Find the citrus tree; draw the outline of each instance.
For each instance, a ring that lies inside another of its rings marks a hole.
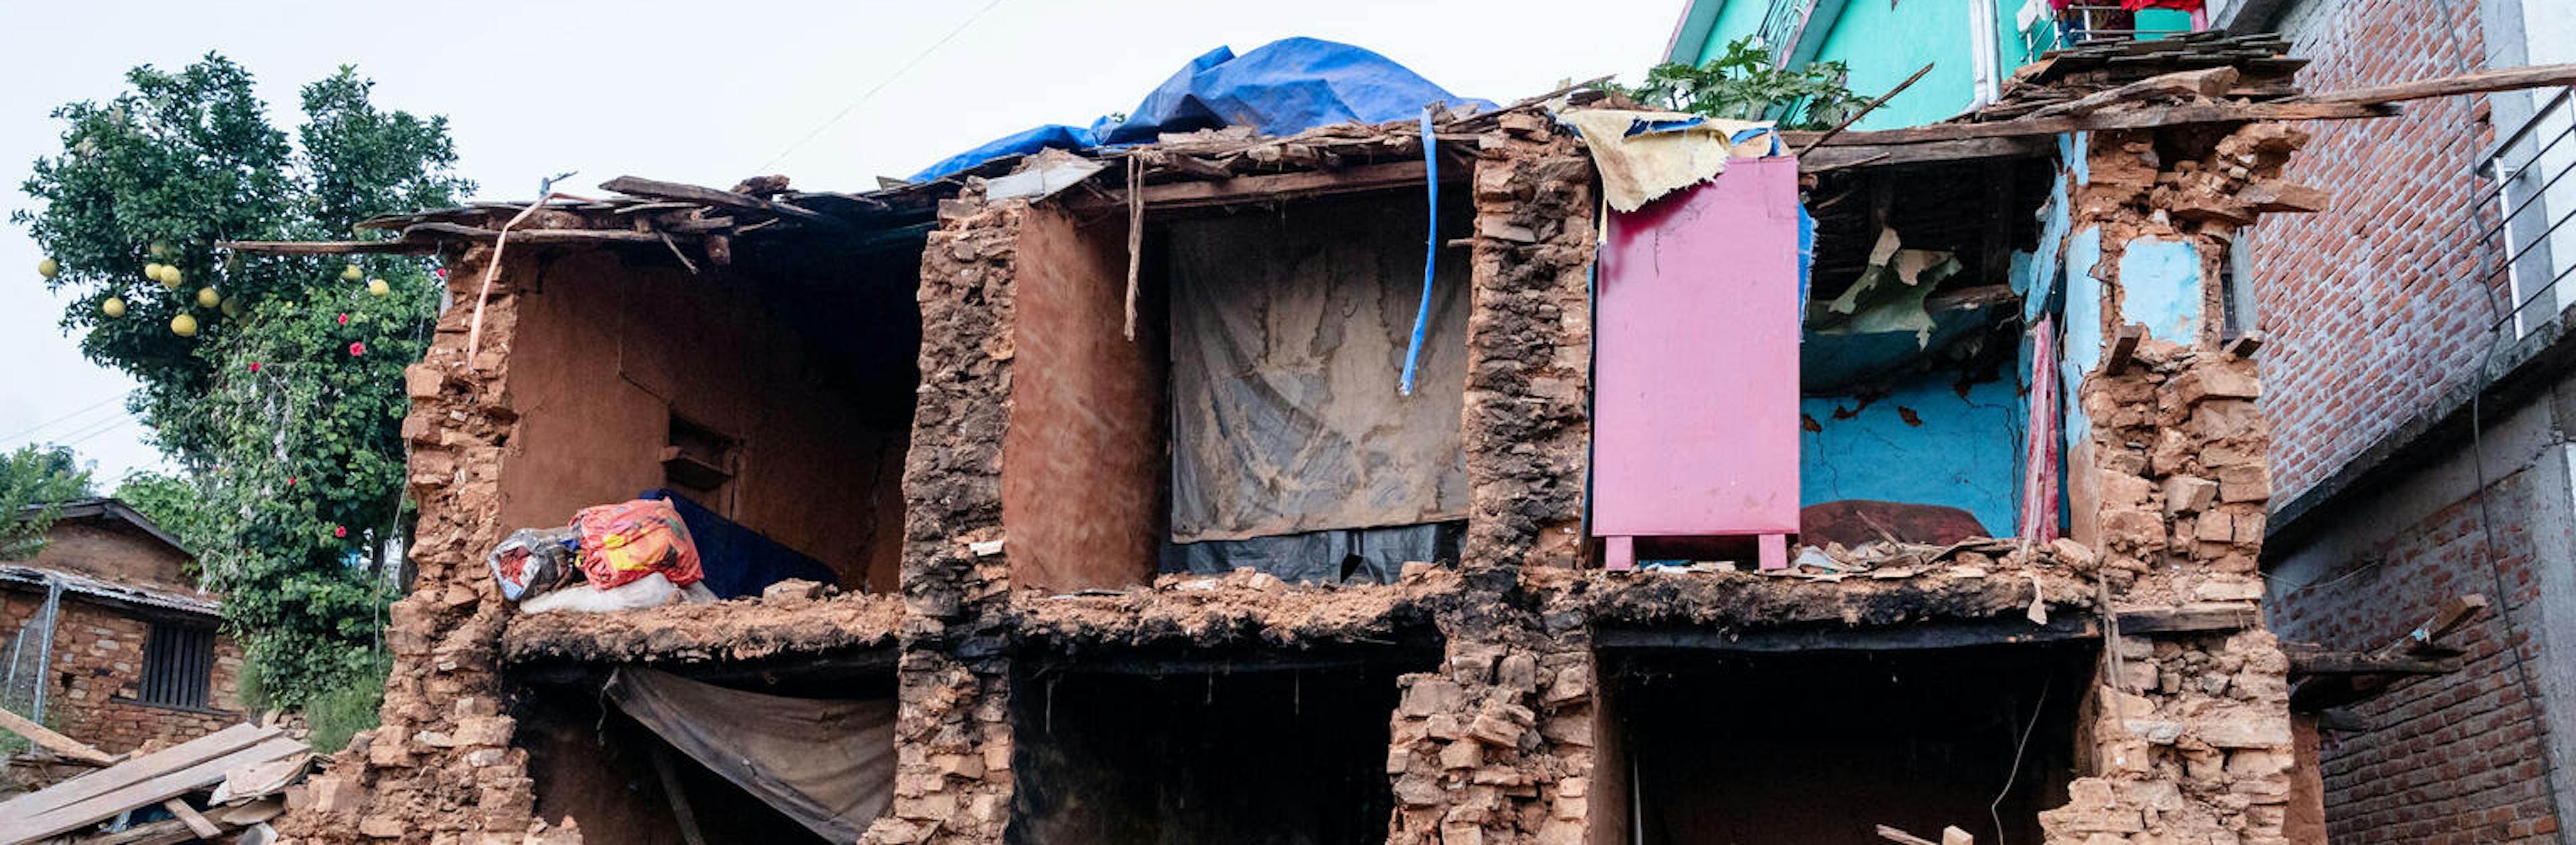
[[[35,270],[49,290],[69,301],[60,324],[92,359],[130,374],[143,386],[128,400],[184,474],[137,486],[155,520],[189,526],[206,586],[224,595],[227,623],[246,648],[246,684],[272,704],[292,706],[362,679],[377,662],[378,620],[391,592],[382,574],[409,527],[403,502],[402,369],[424,351],[441,292],[427,260],[399,256],[283,257],[227,252],[222,240],[351,239],[352,224],[374,214],[452,204],[472,186],[453,173],[455,155],[444,118],[380,110],[369,101],[373,83],[347,67],[301,89],[302,122],[291,136],[271,124],[246,69],[213,54],[174,73],[144,65],[127,73],[128,91],[107,102],[74,102],[52,112],[62,126],[62,152],[38,160],[23,188],[39,205],[12,215],[50,256]]]

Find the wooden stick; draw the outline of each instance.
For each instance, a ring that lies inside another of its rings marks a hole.
[[[1876,834],[1883,839],[1908,845],[1941,845],[1894,827],[1882,824],[1876,826]]]
[[[222,829],[197,811],[181,798],[172,798],[163,802],[162,806],[174,815],[199,837],[211,839],[221,835]]]
[[[36,744],[64,758],[96,765],[108,765],[114,762],[115,758],[93,747],[63,735],[5,709],[0,709],[0,728],[25,736]]]
[[[1124,338],[1132,343],[1136,339],[1137,308],[1139,296],[1142,238],[1145,204],[1142,187],[1141,164],[1136,157],[1130,155],[1128,162],[1127,209],[1128,213],[1126,240],[1128,262],[1124,303]]]
[[[676,771],[665,748],[659,742],[651,744],[651,761],[663,788],[683,838],[688,845],[705,845],[705,840],[697,822],[693,810],[683,791]]]
[[[1796,154],[1802,156],[1842,132],[1854,123],[1926,75],[1934,68],[1934,63],[1929,63],[1888,91],[1873,99],[1858,110],[1798,150]]]
[[[2029,120],[2054,116],[2087,114],[2115,104],[2152,95],[2183,96],[2187,95],[2213,99],[2222,96],[2235,85],[2239,75],[2237,69],[2229,65],[2198,70],[2169,73],[2134,82],[2067,102],[2043,107],[2025,115]]]
[[[2490,70],[2433,79],[2295,97],[2282,101],[2290,103],[2340,104],[2385,104],[2452,95],[2483,93],[2560,85],[2576,85],[2576,64],[2552,64]]]

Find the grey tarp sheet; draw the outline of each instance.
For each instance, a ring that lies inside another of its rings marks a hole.
[[[1340,529],[1412,525],[1464,518],[1469,505],[1460,435],[1466,367],[1468,255],[1444,248],[1434,286],[1431,317],[1414,395],[1399,396],[1397,386],[1421,293],[1426,209],[1418,198],[1410,202],[1301,203],[1279,211],[1180,221],[1170,226],[1173,417],[1172,542],[1230,540]],[[1465,236],[1469,214],[1463,206],[1443,211],[1444,238]]]
[[[823,700],[780,697],[723,688],[649,669],[623,668],[610,678],[605,693],[626,713],[685,754],[826,839],[851,843],[891,805],[895,758],[893,747],[894,700]]]
[[[1184,544],[1164,544],[1161,572],[1221,576],[1247,566],[1293,583],[1395,583],[1405,562],[1456,561],[1463,532],[1463,522],[1444,522],[1391,527],[1321,531],[1238,540],[1215,540]]]

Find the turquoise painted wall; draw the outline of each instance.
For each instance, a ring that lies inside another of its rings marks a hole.
[[[1939,121],[1963,112],[1974,100],[1974,69],[1967,22],[1960,17],[1970,6],[1963,0],[1884,3],[1877,0],[1849,0],[1825,36],[1816,59],[1845,61],[1850,71],[1849,88],[1864,96],[1874,96],[1890,89],[1927,63],[1936,65],[1931,73],[1856,125],[1865,129],[1897,128]],[[1721,3],[1715,22],[1696,54],[1701,64],[1715,57],[1731,41],[1759,31],[1768,3],[1763,0],[1700,0]],[[2016,25],[2017,0],[1997,0],[1996,21],[2001,79],[2033,57]]]
[[[1865,405],[1853,397],[1818,397],[1801,400],[1801,411],[1823,430],[1801,433],[1801,493],[1803,505],[1851,498],[1947,505],[1971,512],[1992,536],[2015,536],[2024,437],[2027,431],[2027,404],[2014,377],[1972,385],[1964,398],[1954,388],[1955,374],[1944,372],[1895,387],[1890,394]],[[1857,409],[1849,419],[1834,419],[1837,409]],[[1910,410],[1919,424],[1906,422],[1904,411]]]

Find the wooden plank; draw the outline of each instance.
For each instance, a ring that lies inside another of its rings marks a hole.
[[[134,808],[149,805],[218,783],[233,768],[267,762],[310,750],[303,742],[279,735],[236,753],[210,759],[74,803],[69,803],[28,816],[11,818],[0,827],[0,845],[25,845],[75,830]]]
[[[1883,166],[1990,159],[2038,158],[2055,155],[2056,141],[2051,137],[2024,136],[2019,137],[1977,138],[1918,143],[1879,145],[1854,145],[1841,142],[1822,146],[1798,156],[1802,172],[1812,173],[1861,166]]]
[[[220,241],[216,243],[217,248],[246,252],[286,255],[387,254],[418,255],[435,251],[436,243],[399,240],[382,240],[378,241],[333,241],[311,242],[251,241]]]
[[[1882,824],[1875,827],[1876,835],[1883,839],[1903,845],[1941,845],[1891,826]]]
[[[2290,660],[2290,674],[2307,676],[2376,674],[2393,675],[2426,675],[2445,674],[2458,671],[2462,664],[2458,658],[2424,658],[2400,654],[2388,655],[2326,649],[2312,644],[2298,643],[2283,643],[2281,647]]]
[[[616,243],[660,246],[662,242],[659,234],[621,229],[516,229],[509,232],[510,242],[524,244],[563,244],[572,243],[591,244]],[[418,237],[441,237],[493,242],[500,237],[500,231],[449,223],[420,223],[405,230],[406,239]]]
[[[162,806],[169,811],[188,828],[201,838],[212,838],[220,836],[224,831],[213,822],[202,815],[183,798],[174,798],[162,802]]]
[[[602,189],[630,195],[658,199],[679,200],[732,209],[762,212],[835,228],[847,228],[850,224],[846,221],[825,215],[784,202],[773,201],[725,190],[628,176],[622,176],[602,184]],[[865,202],[865,198],[852,199]]]
[[[2260,623],[2259,611],[2255,607],[2239,605],[2215,606],[2186,606],[2176,608],[2160,608],[2122,611],[2118,613],[2118,629],[2122,635],[2157,633],[2185,633],[2241,630],[2258,627]]]
[[[2444,602],[2428,620],[2410,631],[2407,639],[2392,647],[2412,651],[2430,647],[2465,624],[2490,605],[2485,595],[2472,593],[2454,597]]]
[[[2106,376],[2115,376],[2125,371],[2133,359],[2134,353],[2146,332],[2143,324],[2131,323],[2122,327],[2112,344],[2101,366],[2100,373]]]
[[[85,837],[73,840],[74,845],[175,845],[188,842],[199,841],[202,837],[179,819],[169,819],[131,827],[120,832]]]
[[[2437,97],[2553,86],[2576,85],[2576,63],[2567,63],[2487,70],[2426,80],[2306,95],[2282,101],[2286,103],[2331,104],[2386,104]]]
[[[2100,638],[2101,632],[2093,617],[2085,614],[2055,613],[2048,624],[2038,626],[2017,615],[2001,619],[1919,623],[1893,626],[1744,628],[1738,630],[1607,628],[1595,633],[1595,646],[1605,649],[1697,650],[1758,653],[1871,650],[1880,651],[1932,649]]]
[[[2394,106],[2351,103],[2200,103],[2103,112],[2086,115],[1976,123],[1939,124],[1901,129],[1843,133],[1827,141],[1822,147],[1912,144],[1978,138],[2054,135],[2071,132],[2148,128],[2206,123],[2229,123],[2274,120],[2357,119],[2391,116],[2396,113]],[[1814,139],[1818,133],[1782,132],[1784,141],[1796,147]]]
[[[1418,160],[1348,167],[1339,170],[1235,177],[1229,179],[1149,185],[1141,189],[1148,211],[1304,198],[1336,194],[1407,188],[1425,184],[1426,165]],[[1122,189],[1064,199],[1073,208],[1124,207],[1127,192]],[[1443,180],[1466,179],[1472,168],[1463,165],[1441,169]]]
[[[80,776],[43,790],[0,803],[0,819],[29,817],[43,810],[62,806],[112,791],[156,775],[229,754],[283,734],[277,729],[244,723],[166,749],[129,760],[106,769]]]
[[[686,795],[666,747],[661,742],[652,742],[650,752],[651,761],[686,845],[705,845],[705,839],[696,820],[696,815]]]
[[[93,747],[58,733],[6,709],[0,709],[0,728],[25,736],[34,743],[63,758],[100,765],[109,765],[115,758]]]
[[[2134,82],[2063,103],[2044,107],[2028,114],[2025,119],[2037,119],[2063,115],[2080,115],[2089,114],[2119,103],[2159,96],[2187,96],[2214,99],[2224,94],[2238,81],[2238,71],[2231,65],[2165,74]]]

